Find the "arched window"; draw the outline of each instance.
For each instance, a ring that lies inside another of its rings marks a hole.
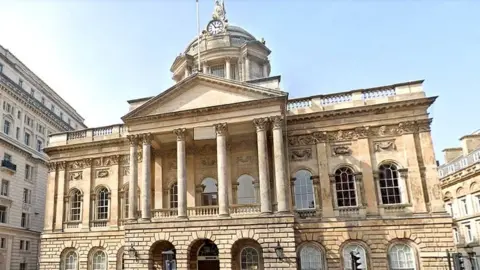
[[[70,210],[69,208],[70,213],[69,217],[70,221],[81,221],[81,212],[82,200],[82,196],[81,192],[77,189],[75,189],[70,192],[69,204],[70,202]]]
[[[312,174],[307,170],[298,170],[295,175],[294,189],[295,199],[295,207],[297,210],[315,208],[314,192],[312,178]]]
[[[77,253],[73,250],[69,250],[71,251],[66,252],[61,260],[61,270],[78,270],[78,258]]]
[[[248,270],[259,269],[259,256],[258,252],[255,248],[249,247],[245,247],[241,252],[240,258],[241,270]]]
[[[336,170],[335,175],[335,179],[336,199],[338,207],[346,207],[357,206],[358,202],[357,197],[355,176],[353,170],[347,167],[343,167]]]
[[[216,181],[212,178],[205,178],[202,182],[203,187],[202,198],[202,205],[205,206],[209,206],[218,205],[217,185]]]
[[[118,250],[117,255],[116,265],[117,264],[116,270],[124,270],[125,268],[125,256],[124,247],[122,247]]]
[[[401,188],[399,174],[397,166],[391,163],[388,163],[380,165],[379,170],[379,185],[382,204],[397,204],[402,203]]]
[[[97,250],[94,254],[93,252],[92,263],[92,270],[107,270],[107,257],[104,251],[102,250]]]
[[[365,250],[361,245],[357,244],[350,244],[346,246],[345,246],[343,250],[343,255],[344,269],[347,270],[352,270],[352,252],[358,256],[360,257],[360,262],[361,264],[358,269],[367,269],[367,259],[366,255],[367,255]]]
[[[170,204],[170,208],[178,208],[178,186],[176,182],[175,184],[171,185],[170,189],[169,190],[169,196]]]
[[[403,243],[399,243],[392,246],[389,251],[388,255],[389,259],[389,270],[416,270],[416,262],[415,255],[413,250],[410,246]]]
[[[256,202],[255,196],[254,179],[254,178],[249,175],[243,175],[238,178],[237,183],[238,181],[237,196],[237,203],[240,204],[252,204]]]
[[[96,218],[98,220],[104,220],[108,219],[109,209],[109,192],[107,188],[103,187],[101,187],[98,191],[97,197]]]
[[[312,244],[306,244],[301,248],[300,253],[300,269],[303,270],[323,270],[324,268],[325,263],[323,254],[321,250],[316,246]]]

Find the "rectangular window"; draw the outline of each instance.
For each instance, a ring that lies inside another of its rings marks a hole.
[[[17,115],[17,119],[21,119],[21,112],[22,111],[18,110]]]
[[[473,233],[471,228],[470,224],[465,224],[465,233],[466,241],[469,243],[473,241],[474,239]]]
[[[25,145],[29,146],[30,144],[30,135],[29,133],[25,133],[24,137],[24,141]]]
[[[35,95],[35,91],[32,87],[30,93],[33,97]]]
[[[21,220],[21,227],[24,228],[28,228],[29,226],[29,214],[25,213],[22,213]]]
[[[28,241],[25,241],[25,250],[29,250],[30,246],[30,241],[26,240]]]
[[[454,243],[457,244],[458,244],[460,239],[459,238],[459,233],[457,228],[453,228]]]
[[[7,208],[4,206],[0,206],[0,223],[6,223],[7,219]]]
[[[2,179],[0,191],[0,195],[4,196],[8,196],[9,192],[9,181],[4,179]]]
[[[0,63],[0,73],[3,73],[3,64]]]
[[[31,204],[31,190],[24,188],[23,199],[23,203],[27,204]]]
[[[71,126],[71,121],[69,117],[68,120],[68,125]]]
[[[53,111],[54,113],[55,109],[55,107],[52,103],[51,107],[51,111]]]
[[[42,97],[41,100],[41,102],[44,106],[45,104],[45,97]]]
[[[19,249],[22,250],[24,249],[24,240],[20,240],[20,242]]]
[[[16,139],[19,140],[20,138],[20,129],[18,126],[16,129]]]
[[[446,206],[446,211],[451,215],[449,216],[453,216],[453,207],[452,203],[447,203]]]
[[[27,270],[27,264],[25,263],[20,263],[20,270]]]
[[[20,87],[23,87],[23,80],[21,79],[19,79],[18,83]]]
[[[26,164],[25,167],[25,178],[26,180],[30,180],[31,178],[31,170],[32,166],[28,164]]]
[[[6,248],[6,238],[2,237],[1,239],[0,237],[0,248],[2,249]]]
[[[9,135],[10,132],[10,128],[11,124],[8,120],[4,120],[4,133],[7,135]]]
[[[225,77],[225,69],[224,65],[216,65],[218,66],[214,66],[210,67],[210,73],[213,75],[221,77]]]
[[[460,211],[462,216],[468,215],[470,213],[468,212],[467,199],[464,197],[460,199]]]
[[[10,154],[4,153],[4,160],[11,162],[12,162],[12,156]]]
[[[476,152],[474,155],[473,153],[473,158],[474,162],[476,162],[480,161],[480,151]]]
[[[41,140],[37,140],[37,150],[38,152],[42,152],[43,148],[43,142]]]
[[[63,112],[60,112],[60,117],[63,121]]]

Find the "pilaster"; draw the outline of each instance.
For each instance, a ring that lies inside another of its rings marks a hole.
[[[57,165],[57,175],[56,180],[57,184],[56,197],[56,208],[54,226],[54,230],[57,231],[62,231],[63,229],[64,215],[64,205],[65,207],[64,199],[64,195],[66,192],[65,188],[66,174],[65,169],[66,171],[66,162],[58,162]]]

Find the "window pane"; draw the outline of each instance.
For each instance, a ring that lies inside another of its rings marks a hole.
[[[390,262],[389,262],[391,270],[414,270],[416,269],[415,260],[414,254],[412,249],[410,246],[403,244],[396,244],[391,248],[389,252],[389,256]]]
[[[107,262],[105,252],[101,251],[98,251],[94,254],[93,259],[93,270],[106,270],[107,268]]]
[[[399,175],[397,167],[393,164],[384,164],[379,167],[379,181],[380,189],[382,204],[397,204],[401,203],[401,198],[399,182],[398,175]]]
[[[301,270],[322,270],[323,268],[324,263],[324,259],[323,255],[320,250],[316,247],[312,245],[307,245],[301,249],[300,256],[300,258]]]
[[[252,204],[256,202],[255,197],[254,178],[248,175],[243,175],[238,178],[237,197],[237,203],[240,204]]]
[[[242,250],[241,255],[241,270],[254,270],[259,269],[259,257],[258,253],[256,249],[249,247],[247,247]]]
[[[172,185],[170,189],[170,208],[178,208],[178,187],[176,183]]]
[[[294,183],[295,203],[295,209],[308,209],[315,208],[315,204],[313,188],[312,176],[310,172],[306,170],[298,170],[295,175],[296,178]]]
[[[357,206],[356,190],[355,177],[353,172],[350,168],[345,167],[338,169],[335,173],[336,188],[337,202],[338,207],[346,207]]]

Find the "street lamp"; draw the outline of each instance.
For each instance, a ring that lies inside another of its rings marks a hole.
[[[128,253],[130,257],[134,257],[138,262],[138,254],[132,243],[129,249],[128,248]]]
[[[275,248],[275,252],[277,256],[277,257],[281,262],[284,258],[284,251],[282,246],[281,248],[279,241],[277,241],[277,246]]]

